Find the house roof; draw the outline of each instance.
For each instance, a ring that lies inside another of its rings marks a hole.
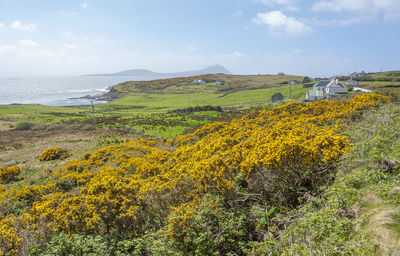
[[[337,87],[346,88],[346,86],[334,79],[330,81],[330,83],[325,87]]]
[[[318,87],[327,87],[327,85],[332,81],[330,80],[322,80],[320,81],[316,84],[313,86]]]
[[[273,93],[272,97],[285,97],[279,92],[274,94]]]

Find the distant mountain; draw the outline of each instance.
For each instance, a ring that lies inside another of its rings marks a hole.
[[[220,65],[213,65],[215,66],[210,66],[204,69],[197,70],[187,71],[172,73],[159,73],[144,69],[137,69],[127,70],[115,73],[107,74],[99,74],[89,75],[92,76],[130,76],[153,77],[162,78],[181,77],[192,76],[208,74],[214,74],[218,73],[231,74],[227,69]]]

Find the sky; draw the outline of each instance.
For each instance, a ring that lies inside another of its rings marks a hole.
[[[157,72],[172,72],[201,69],[211,65],[220,64],[235,74],[275,74],[279,72],[317,77],[349,74],[354,71],[374,72],[400,69],[400,0],[129,0],[0,0],[0,77],[22,76],[75,75],[116,72],[129,69],[147,69]]]

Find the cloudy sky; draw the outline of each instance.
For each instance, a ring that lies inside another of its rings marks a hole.
[[[0,0],[0,76],[72,75],[114,72],[127,69],[144,68],[159,72],[170,72],[203,68],[210,65],[221,64],[235,74],[284,73],[318,76],[327,76],[364,70],[372,71],[400,69],[400,0],[174,0],[89,0],[85,1],[65,0]]]

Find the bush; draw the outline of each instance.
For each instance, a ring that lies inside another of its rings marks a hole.
[[[40,255],[103,255],[109,255],[107,251],[107,241],[100,236],[91,237],[93,236],[75,235],[70,236],[62,233],[54,237],[46,244],[46,248],[44,252],[40,253]],[[31,255],[37,255],[37,248],[31,251]]]
[[[302,81],[302,84],[307,83],[309,83],[313,81],[310,77],[306,76],[305,76]]]
[[[18,130],[30,130],[32,128],[33,124],[34,123],[26,122],[18,122],[17,124],[16,122],[15,129]]]
[[[0,168],[0,180],[4,183],[8,183],[17,179],[17,177],[21,172],[21,168],[17,166],[12,166],[8,167],[5,166],[1,167]]]
[[[65,149],[56,147],[46,149],[40,156],[39,159],[41,161],[48,161],[58,159],[64,159],[72,155],[72,154]]]
[[[215,197],[210,195],[206,195],[199,206],[189,205],[182,205],[174,209],[168,220],[168,229],[167,237],[169,237],[169,242],[167,246],[171,247],[174,251],[179,252],[183,255],[245,255],[248,249],[246,245],[249,238],[247,232],[246,216],[244,212],[237,211],[233,211],[224,207],[224,201],[219,197]]]

